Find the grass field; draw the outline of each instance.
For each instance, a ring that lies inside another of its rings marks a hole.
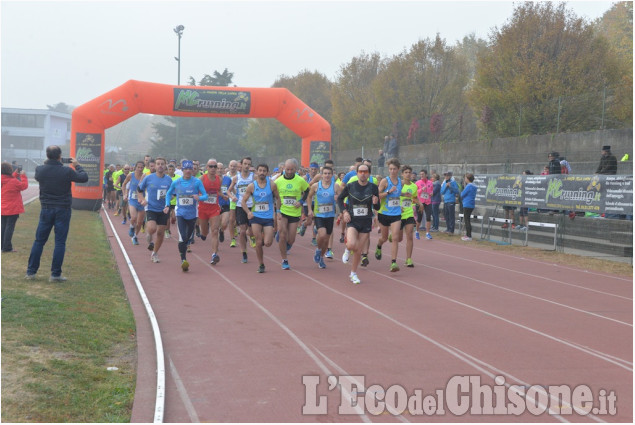
[[[63,275],[70,279],[64,283],[48,283],[54,240],[53,232],[46,245],[37,279],[33,281],[24,280],[28,258],[38,220],[40,207],[37,201],[28,206],[17,222],[13,243],[16,253],[3,253],[1,258],[2,296],[2,402],[1,413],[3,422],[126,422],[130,421],[136,376],[136,354],[135,323],[118,270],[106,239],[102,223],[97,213],[84,211],[73,211],[63,271]],[[107,367],[117,367],[117,371],[108,371]]]

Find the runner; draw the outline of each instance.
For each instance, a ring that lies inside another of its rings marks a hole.
[[[364,267],[368,266],[369,262],[368,254],[370,246],[370,238],[368,238],[365,246],[363,246],[361,257],[361,266]],[[372,176],[372,161],[365,159],[367,160],[363,160],[363,164],[368,165],[369,173],[368,182],[378,185],[379,182],[376,177]],[[346,247],[342,257],[342,262],[347,263],[350,256],[350,252]],[[358,176],[356,175],[350,178],[348,182],[350,183],[358,180]],[[377,220],[373,210],[373,225],[377,225]],[[343,201],[346,203],[346,199]]]
[[[176,198],[176,206],[175,211],[177,222],[177,228],[179,236],[178,248],[181,260],[181,267],[184,272],[189,271],[189,264],[186,257],[188,242],[194,233],[198,214],[198,202],[207,200],[208,196],[203,185],[199,179],[193,176],[194,171],[192,161],[183,161],[182,165],[183,177],[173,181],[167,192],[163,213],[167,215],[170,210],[170,201],[175,194]]]
[[[392,158],[387,162],[389,175],[380,182],[379,187],[379,194],[381,205],[378,215],[378,221],[380,225],[381,233],[375,253],[375,258],[380,261],[382,257],[382,246],[385,241],[389,239],[389,230],[391,234],[390,237],[392,243],[391,252],[392,259],[390,269],[391,272],[399,271],[399,267],[396,262],[398,251],[398,247],[399,241],[397,237],[401,228],[401,205],[400,198],[402,190],[402,181],[398,175],[400,166],[399,162],[396,158]]]
[[[211,228],[211,242],[212,254],[210,264],[215,265],[221,260],[218,254],[219,240],[219,231],[221,219],[221,208],[219,202],[222,196],[222,180],[217,173],[218,169],[218,162],[213,157],[207,161],[206,165],[208,172],[200,179],[203,185],[208,198],[199,204],[199,222],[202,240],[206,240]]]
[[[247,215],[253,233],[256,239],[256,244],[255,248],[259,264],[258,273],[264,273],[265,269],[263,251],[263,245],[269,247],[272,245],[276,226],[274,214],[275,210],[274,206],[279,198],[277,186],[271,182],[268,176],[269,169],[267,164],[261,164],[257,166],[257,177],[255,181],[248,185],[244,194],[241,200],[241,206],[243,210]],[[253,199],[253,206],[250,210],[246,202],[250,199]]]
[[[417,194],[417,185],[411,181],[412,175],[412,168],[408,165],[404,165],[401,169],[403,186],[401,200],[401,207],[402,211],[401,218],[401,227],[398,236],[398,241],[401,242],[405,232],[406,238],[406,267],[415,267],[412,260],[413,244],[413,234],[416,223],[414,216],[413,203],[417,205],[417,210],[423,211],[423,204],[420,203]]]
[[[372,212],[373,209],[377,210],[380,208],[379,195],[377,185],[369,182],[370,168],[364,164],[360,164],[357,168],[357,172],[358,180],[345,186],[341,193],[338,197],[337,202],[342,212],[342,220],[346,225],[346,246],[348,250],[353,252],[353,260],[351,264],[351,272],[349,278],[352,283],[357,284],[362,283],[357,275],[357,268],[360,263],[362,250],[365,246],[371,230],[373,217]],[[344,197],[348,197],[348,204],[344,204]]]
[[[129,216],[127,197],[124,196],[124,183],[127,177],[130,173],[131,168],[129,164],[125,164],[122,170],[122,174],[119,175],[117,179],[117,185],[119,188],[117,195],[120,196],[120,206],[122,211],[123,217],[122,225],[125,225]]]
[[[139,203],[145,207],[147,219],[146,228],[147,236],[149,244],[148,250],[152,251],[151,256],[152,263],[159,263],[158,251],[159,251],[164,239],[165,230],[169,217],[168,213],[164,212],[165,205],[170,205],[166,200],[166,194],[172,183],[172,179],[165,174],[166,162],[164,158],[156,158],[155,162],[156,172],[145,176],[138,185],[137,190]],[[156,242],[151,241],[156,232]]]
[[[219,233],[219,242],[223,243],[225,239],[225,233],[230,223],[230,202],[228,193],[228,189],[233,179],[226,174],[222,176],[221,187],[221,192],[219,200],[219,204],[221,213],[221,223]],[[220,171],[220,166],[217,170]],[[231,231],[233,232],[233,228]]]
[[[236,247],[235,231],[236,223],[236,203],[230,197],[229,212],[230,210],[229,219],[229,227],[231,234],[232,240],[231,238],[230,247]],[[233,180],[237,175],[239,166],[238,161],[232,159],[229,163],[229,170],[227,174],[228,177]]]
[[[302,205],[299,200],[308,195],[309,185],[303,178],[296,174],[298,163],[296,159],[289,159],[285,162],[284,169],[284,174],[274,181],[278,188],[279,195],[278,230],[277,236],[282,262],[282,270],[290,270],[287,254],[295,241],[296,234],[302,211]]]
[[[314,256],[314,260],[322,269],[327,267],[324,262],[324,258],[328,250],[329,242],[332,236],[335,217],[335,197],[340,195],[341,187],[335,184],[333,177],[333,168],[324,166],[322,170],[322,180],[315,183],[311,186],[307,199],[307,205],[308,209],[307,218],[308,224],[310,224],[314,216],[317,229],[317,248]]]
[[[176,199],[174,196],[170,201],[170,206],[169,219],[166,226],[165,234],[165,238],[171,238],[171,224],[175,224],[176,222],[175,210],[176,204]],[[183,177],[175,174],[176,169],[175,165],[170,163],[167,167],[167,174],[171,178],[173,182]]]
[[[241,160],[241,169],[243,170],[234,177],[228,191],[230,198],[237,205],[239,205],[246,190],[248,185],[254,181],[254,173],[250,172],[251,161],[251,157],[246,157]],[[247,263],[247,244],[249,221],[245,213],[242,208],[236,208],[235,210],[236,224],[240,227],[239,240],[239,244],[242,254],[242,263]],[[247,201],[247,206],[251,208],[253,201],[250,197]],[[252,242],[252,246],[255,246],[255,238]]]
[[[419,230],[424,230],[423,224],[421,223],[423,219],[423,212],[425,213],[426,225],[425,223],[426,237],[429,240],[433,239],[430,233],[431,228],[432,214],[432,208],[431,201],[434,188],[433,182],[427,178],[427,170],[422,169],[419,174],[420,179],[416,183],[418,190],[418,196],[419,200],[423,206],[423,211],[417,215],[417,221],[416,238],[419,239]]]
[[[145,218],[145,208],[138,202],[137,189],[138,185],[144,177],[143,171],[144,165],[143,161],[138,161],[135,165],[134,172],[128,174],[123,185],[125,191],[124,195],[128,200],[130,216],[130,227],[128,235],[131,237],[133,245],[137,245],[139,244],[137,235],[140,230]]]

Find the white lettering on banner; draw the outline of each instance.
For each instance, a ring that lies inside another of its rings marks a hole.
[[[358,415],[367,412],[375,417],[386,413],[397,416],[405,413],[415,416],[446,415],[446,410],[454,416],[471,415],[507,415],[516,417],[526,412],[535,416],[546,414],[551,415],[609,415],[613,416],[617,414],[617,396],[614,391],[600,390],[598,395],[594,396],[591,388],[586,385],[578,385],[574,387],[567,385],[515,385],[507,384],[503,375],[496,376],[493,383],[481,383],[482,377],[478,375],[458,375],[450,378],[443,389],[436,389],[433,393],[425,395],[423,389],[415,389],[410,392],[400,385],[393,385],[386,388],[377,384],[366,387],[364,376],[345,375],[341,376],[332,375],[327,378],[328,392],[339,388],[341,396],[338,411],[339,415]],[[301,412],[306,415],[328,415],[328,396],[317,394],[321,376],[303,376],[302,381],[305,387],[305,402]]]

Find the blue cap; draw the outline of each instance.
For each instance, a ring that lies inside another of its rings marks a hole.
[[[275,168],[274,168],[273,172],[279,172],[279,168],[277,167]]]
[[[193,169],[193,161],[189,160],[184,160],[182,163],[182,169]]]
[[[310,164],[310,168],[319,168],[319,167],[318,163],[314,162],[313,162],[311,163]]]

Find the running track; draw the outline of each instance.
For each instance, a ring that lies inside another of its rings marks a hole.
[[[210,266],[210,244],[197,239],[189,256],[190,272],[181,272],[176,240],[167,238],[160,252],[161,264],[152,264],[142,236],[138,247],[132,245],[120,217],[110,217],[130,257],[159,322],[165,353],[166,389],[164,422],[518,422],[632,422],[633,378],[633,296],[632,279],[566,267],[478,248],[479,243],[415,240],[414,268],[388,273],[390,246],[384,245],[384,258],[378,262],[372,257],[368,269],[360,268],[361,286],[348,282],[349,266],[341,263],[342,245],[335,241],[335,258],[321,271],[313,261],[310,232],[298,238],[289,255],[291,271],[281,271],[277,244],[265,249],[266,274],[257,274],[256,252],[249,248],[249,264],[240,264],[240,250],[221,243],[219,265]],[[409,395],[420,388],[425,396],[445,387],[453,375],[481,376],[481,384],[493,385],[495,376],[505,376],[505,385],[589,385],[596,399],[601,389],[617,394],[617,415],[505,415],[455,415],[413,416],[406,411],[401,415],[373,415],[360,408],[355,414],[339,415],[340,389],[327,389],[328,375],[363,375],[366,385],[378,384],[385,390],[396,383],[404,387]],[[102,212],[107,233],[136,316],[139,348],[138,379],[132,422],[153,420],[155,376],[154,343],[146,315],[120,249]],[[320,376],[317,395],[327,397],[327,415],[302,414],[306,393],[303,379],[305,375]],[[404,263],[405,243],[401,243],[398,262]],[[374,248],[377,235],[373,232],[370,246]]]

